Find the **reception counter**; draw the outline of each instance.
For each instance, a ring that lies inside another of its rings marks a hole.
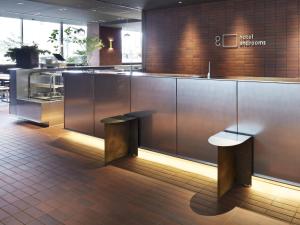
[[[139,143],[141,147],[204,162],[215,164],[217,159],[216,152],[208,142],[208,138],[214,134],[224,130],[243,133],[255,136],[254,147],[254,173],[259,176],[267,177],[292,183],[300,183],[300,177],[296,171],[300,171],[300,165],[297,161],[300,157],[300,140],[299,136],[300,132],[300,79],[254,78],[225,78],[207,79],[200,76],[178,76],[170,74],[122,73],[111,73],[107,72],[87,73],[73,71],[64,73],[65,91],[65,128],[101,138],[104,138],[104,128],[100,121],[105,118],[131,112],[140,118],[140,138]]]

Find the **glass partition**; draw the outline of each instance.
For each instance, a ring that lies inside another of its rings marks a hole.
[[[29,45],[33,45],[31,44],[36,43],[38,45],[40,49],[49,51],[52,53],[56,53],[57,51],[56,47],[54,46],[58,44],[53,44],[49,42],[49,38],[51,33],[55,30],[59,30],[60,32],[60,25],[59,23],[55,23],[38,21],[28,20],[24,20],[23,23],[23,40],[24,44]]]
[[[63,24],[64,36],[64,56],[69,63],[81,63],[82,59],[79,54],[77,54],[78,51],[82,51],[84,50],[83,46],[79,44],[73,43],[67,39],[67,34],[66,36],[67,29],[71,28],[72,29],[79,29],[83,31],[79,34],[79,38],[81,35],[83,39],[84,38],[87,37],[87,26],[83,26],[67,24]]]
[[[142,61],[142,33],[140,32],[129,31],[123,30],[122,33],[122,62],[125,63],[141,63]]]
[[[0,17],[0,28],[1,32],[0,37],[0,64],[12,64],[13,62],[10,58],[4,57],[7,51],[10,47],[17,47],[21,45],[21,20],[19,19],[10,18]]]

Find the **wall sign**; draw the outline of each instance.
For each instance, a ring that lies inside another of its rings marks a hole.
[[[256,40],[254,34],[240,34],[242,35],[234,34],[222,34],[224,35],[219,35],[215,36],[215,44],[217,47],[230,48],[250,47],[258,47],[265,46],[267,45],[267,41],[263,40]]]

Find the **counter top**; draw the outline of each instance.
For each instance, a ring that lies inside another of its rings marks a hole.
[[[192,79],[211,80],[227,80],[245,82],[261,82],[282,83],[300,83],[300,78],[291,78],[269,77],[254,77],[230,76],[226,77],[222,76],[213,76],[209,79],[206,77],[207,75],[185,74],[178,74],[156,73],[134,72],[130,73],[130,72],[115,71],[107,70],[81,71],[83,70],[75,70],[71,71],[67,71],[63,74],[68,75],[85,73],[97,75],[97,74],[102,75],[117,75],[141,77],[149,77],[166,78],[187,79]]]

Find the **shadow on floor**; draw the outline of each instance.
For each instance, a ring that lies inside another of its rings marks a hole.
[[[190,206],[192,210],[196,213],[200,215],[209,216],[213,216],[220,215],[226,213],[227,213],[232,210],[236,207],[241,207],[242,205],[243,200],[241,199],[236,198],[236,193],[237,191],[241,191],[241,189],[246,189],[243,191],[247,191],[246,188],[242,187],[238,187],[233,189],[222,197],[223,198],[217,199],[217,195],[213,196],[208,196],[207,194],[203,193],[196,193],[192,198],[190,202]]]

